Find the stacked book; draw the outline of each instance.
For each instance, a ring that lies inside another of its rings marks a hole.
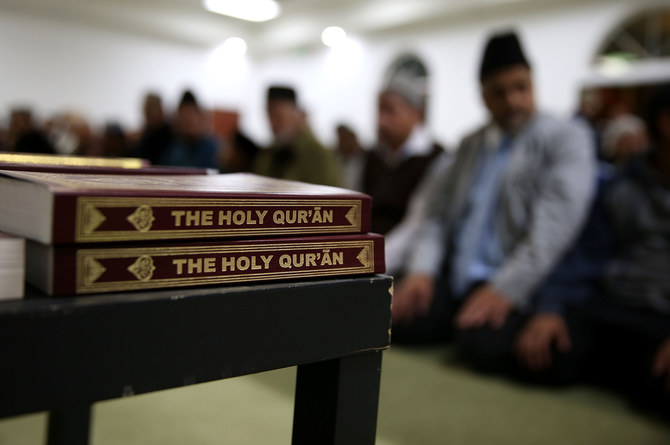
[[[383,237],[370,233],[370,196],[337,188],[274,179],[248,174],[206,175],[92,174],[53,173],[34,171],[0,170],[0,230],[26,239],[26,280],[51,296],[177,287],[384,273]]]
[[[0,300],[22,298],[24,290],[25,254],[25,241],[22,237],[17,237],[4,233],[0,233]]]
[[[6,152],[0,152],[0,170],[82,174],[151,175],[192,175],[215,174],[213,170],[198,168],[170,167],[160,167],[152,166],[147,160],[136,158],[109,158]],[[17,236],[6,233],[0,233],[0,299],[11,299],[22,298],[24,294],[25,260],[25,238]]]

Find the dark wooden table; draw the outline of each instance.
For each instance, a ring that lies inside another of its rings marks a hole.
[[[0,303],[0,417],[49,410],[48,444],[85,445],[89,441],[91,404],[99,401],[298,365],[292,444],[360,444],[373,445],[375,441],[382,351],[389,346],[391,279],[385,276],[366,277],[277,284],[101,295],[59,299],[35,298]]]

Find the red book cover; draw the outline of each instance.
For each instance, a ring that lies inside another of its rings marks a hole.
[[[370,196],[339,188],[269,178],[250,174],[158,176],[146,175],[75,175],[32,172],[5,171],[0,173],[0,229],[46,244],[115,242],[147,240],[274,237],[363,233],[370,231]]]
[[[238,241],[220,241],[173,244],[73,246],[48,246],[30,242],[27,251],[27,280],[50,295],[66,295],[179,287],[296,279],[375,274],[384,272],[384,237],[374,234],[350,235]]]

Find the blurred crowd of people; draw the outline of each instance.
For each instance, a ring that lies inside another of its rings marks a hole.
[[[278,84],[267,89],[267,115],[274,138],[270,147],[261,148],[239,131],[226,141],[213,136],[207,117],[192,92],[185,91],[174,116],[167,115],[158,94],[147,94],[144,104],[145,125],[139,135],[127,135],[119,125],[107,125],[102,135],[95,137],[87,124],[73,115],[55,118],[41,128],[33,121],[29,110],[15,110],[0,142],[2,150],[108,156],[138,156],[157,164],[216,168],[223,172],[249,171],[268,176],[350,188],[372,195],[372,231],[386,235],[386,268],[396,279],[393,312],[393,341],[401,343],[453,342],[466,360],[481,371],[505,373],[534,383],[563,384],[583,379],[610,384],[670,412],[670,174],[670,86],[658,86],[650,98],[645,115],[634,115],[624,89],[602,88],[585,91],[578,111],[572,119],[559,119],[536,108],[532,67],[515,32],[492,35],[482,53],[478,83],[490,118],[488,123],[464,138],[453,155],[434,140],[425,124],[426,86],[400,74],[388,80],[378,95],[377,142],[374,147],[362,147],[353,128],[338,125],[336,150],[325,149],[312,132],[295,88]]]
[[[165,109],[161,96],[155,93],[146,93],[142,108],[144,120],[142,128],[138,131],[127,131],[120,123],[110,122],[98,131],[82,116],[75,113],[66,113],[57,115],[43,123],[39,123],[29,108],[18,108],[11,110],[7,129],[0,128],[0,151],[106,157],[137,157],[147,159],[154,165],[210,168],[223,171],[249,171],[259,147],[241,132],[237,131],[230,135],[216,134],[213,129],[211,113],[201,107],[193,91],[185,90],[174,113]]]
[[[492,35],[481,58],[479,84],[491,121],[463,139],[453,159],[432,170],[427,167],[406,201],[405,213],[388,233],[390,246],[396,248],[396,229],[408,225],[413,226],[399,250],[390,249],[389,269],[397,278],[393,307],[393,339],[400,343],[453,342],[464,359],[480,371],[504,374],[528,382],[556,385],[585,381],[614,387],[643,405],[670,413],[670,162],[670,84],[655,87],[643,117],[632,114],[623,90],[605,87],[585,94],[583,105],[573,119],[559,119],[536,108],[532,71],[516,33]],[[399,151],[391,140],[384,141],[386,167],[410,165],[413,131]],[[383,139],[384,93],[380,97],[380,143]],[[386,195],[364,183],[364,189],[385,203]],[[384,231],[389,227],[384,219],[376,225],[373,203],[373,229]],[[370,155],[364,167],[364,181],[370,180]],[[437,166],[437,158],[427,164]]]

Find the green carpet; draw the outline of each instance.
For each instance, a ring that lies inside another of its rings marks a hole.
[[[558,390],[527,387],[501,379],[477,375],[455,364],[444,350],[435,348],[412,350],[395,347],[384,354],[377,445],[443,445],[531,444],[610,445],[622,444],[651,445],[670,444],[670,423],[629,409],[623,400],[611,394],[587,387],[576,387]],[[92,445],[253,444],[290,444],[295,368],[271,372],[95,404]],[[45,443],[46,414],[41,413],[0,420],[0,444],[16,445]]]

